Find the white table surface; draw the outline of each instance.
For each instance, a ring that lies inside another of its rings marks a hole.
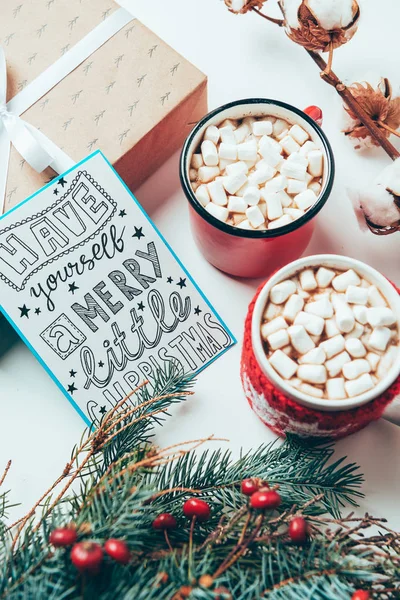
[[[332,144],[337,163],[337,176],[332,196],[318,218],[318,225],[306,254],[323,253],[346,254],[364,260],[400,284],[399,248],[400,234],[381,238],[359,232],[345,189],[371,178],[389,162],[381,149],[366,156],[356,154],[340,132],[341,104],[333,89],[321,81],[316,67],[302,49],[288,40],[282,30],[254,15],[239,17],[229,14],[221,0],[131,0],[135,13],[143,22],[209,75],[209,107],[213,108],[231,100],[254,96],[281,99],[302,108],[315,103],[323,109],[325,117],[324,128]],[[178,153],[138,190],[136,195],[164,234],[239,340],[239,344],[200,375],[194,397],[187,403],[174,410],[174,414],[157,436],[158,444],[167,444],[214,434],[229,439],[232,450],[237,454],[240,448],[249,449],[274,439],[274,435],[253,414],[244,398],[239,377],[240,345],[245,314],[258,282],[233,279],[217,271],[204,260],[193,243],[189,227],[186,203],[178,178]],[[58,475],[69,458],[71,449],[80,436],[84,426],[80,418],[25,346],[19,342],[0,362],[0,398],[1,404],[0,467],[10,458],[14,460],[7,487],[12,488],[11,500],[23,504],[12,511],[13,518],[23,514]],[[400,428],[383,419],[361,432],[337,444],[337,452],[360,464],[367,481],[362,489],[367,495],[360,508],[388,518],[392,526],[400,528],[398,501],[400,494]],[[370,72],[395,78],[398,59],[394,50],[400,17],[400,5],[392,0],[364,0],[359,31],[350,43],[335,53],[334,68],[347,82],[364,77]]]

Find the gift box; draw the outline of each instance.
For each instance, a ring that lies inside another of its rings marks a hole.
[[[66,153],[75,163],[97,148],[102,150],[130,188],[135,189],[174,152],[179,148],[195,122],[207,112],[207,77],[130,14],[125,25],[107,39],[96,42],[100,46],[50,89],[43,88],[44,94],[20,115],[24,122],[32,125]],[[24,94],[29,98],[32,82],[73,51],[97,28],[102,32],[123,9],[111,0],[82,1],[76,0],[8,0],[0,4],[0,36],[7,63],[7,101]],[[40,188],[52,176],[48,169],[40,173],[36,172],[12,145],[10,155],[5,197],[5,210],[9,209]]]

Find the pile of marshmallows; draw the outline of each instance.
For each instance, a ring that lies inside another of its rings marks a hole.
[[[268,360],[273,369],[292,386],[305,394],[318,398],[333,399],[351,398],[372,389],[385,376],[395,360],[398,350],[399,334],[396,316],[376,286],[363,279],[353,270],[339,272],[323,267],[314,269],[308,268],[301,271],[294,277],[281,282],[272,287],[261,325],[261,335]]]
[[[292,125],[285,120],[273,117],[247,117],[240,120],[225,120],[220,126],[209,126],[206,130],[198,152],[193,154],[189,173],[192,187],[198,201],[213,217],[240,229],[255,230],[275,229],[287,225],[305,214],[316,202],[320,193],[324,162],[323,153],[309,137],[308,133],[297,124]]]

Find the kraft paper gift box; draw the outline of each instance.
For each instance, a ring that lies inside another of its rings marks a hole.
[[[73,71],[21,115],[22,119],[39,130],[77,162],[96,149],[101,149],[131,189],[135,189],[173,153],[179,148],[192,127],[207,111],[207,77],[136,19],[132,19]],[[111,0],[3,0],[0,4],[0,42],[5,52],[7,64],[7,101],[28,88],[31,82],[70,50],[99,24],[111,17],[120,7]],[[12,146],[10,156],[4,209],[8,210],[44,185],[51,176],[48,169],[40,174],[33,170]]]

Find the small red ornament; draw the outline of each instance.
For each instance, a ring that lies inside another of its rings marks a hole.
[[[356,590],[353,594],[351,600],[369,600],[370,598],[371,597],[369,592],[365,590]]]
[[[162,513],[155,518],[152,524],[152,527],[157,530],[168,530],[175,529],[177,525],[177,522],[173,515],[169,513]]]
[[[279,494],[274,490],[261,490],[256,492],[251,496],[250,501],[251,506],[256,509],[274,509],[278,508],[281,503],[281,498]]]
[[[129,549],[127,545],[123,540],[114,539],[110,539],[105,542],[104,547],[105,552],[112,558],[117,562],[123,564],[128,564],[131,557]]]
[[[307,539],[307,530],[308,528],[306,520],[302,517],[298,516],[293,518],[290,522],[288,531],[290,539],[296,544],[303,544]]]
[[[73,545],[77,541],[77,536],[76,529],[71,527],[66,527],[62,528],[57,528],[51,532],[49,538],[49,542],[55,547],[64,547]]]
[[[241,490],[243,494],[247,496],[251,496],[256,492],[259,490],[259,485],[257,481],[254,479],[250,478],[248,479],[244,479],[241,484]]]
[[[103,559],[103,551],[100,545],[94,542],[83,541],[85,542],[80,542],[74,545],[71,551],[70,557],[72,562],[77,569],[82,572],[86,571],[94,573],[97,572]]]
[[[200,522],[205,521],[210,517],[211,511],[209,504],[202,500],[195,498],[190,498],[184,503],[183,508],[183,512],[186,517],[191,518],[196,517]]]
[[[312,105],[304,109],[304,112],[309,116],[320,126],[322,125],[323,119],[323,115],[322,111],[318,106]]]

